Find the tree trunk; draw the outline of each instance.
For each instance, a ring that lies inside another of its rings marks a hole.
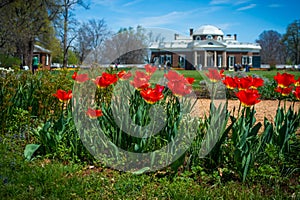
[[[68,5],[66,5],[65,8],[64,24],[64,31],[63,35],[64,33],[63,49],[64,54],[63,57],[63,67],[67,67],[68,61],[68,50],[67,45],[68,35],[67,37],[68,29]]]
[[[34,46],[34,42],[31,38],[31,41],[30,39],[28,43],[27,43],[28,45],[25,52],[26,52],[27,55],[24,55],[24,58],[27,58],[27,63],[26,63],[30,70],[33,72],[32,60],[33,56]]]

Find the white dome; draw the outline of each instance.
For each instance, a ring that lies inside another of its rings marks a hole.
[[[193,33],[193,35],[216,35],[220,36],[218,35],[222,36],[224,35],[223,31],[219,28],[215,26],[209,25],[204,25],[202,26]]]

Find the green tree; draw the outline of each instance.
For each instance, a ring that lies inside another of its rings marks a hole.
[[[75,52],[74,52],[70,50],[69,49],[68,56],[69,54],[68,64],[71,65],[77,65],[79,62],[79,60]]]
[[[15,55],[22,60],[22,64],[25,65],[31,66],[34,46],[37,41],[41,41],[44,36],[48,34],[51,26],[51,21],[55,18],[57,11],[57,6],[54,0],[15,0],[11,2],[0,8],[0,28],[0,38],[1,42],[0,51],[4,52],[7,54]]]

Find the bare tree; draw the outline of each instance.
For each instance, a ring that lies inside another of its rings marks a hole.
[[[85,60],[88,54],[91,53],[90,58],[93,57],[92,62],[98,63],[99,62],[100,54],[101,49],[105,40],[110,36],[111,32],[109,31],[104,19],[98,20],[93,19],[83,23],[82,24],[78,32],[78,48],[80,60],[81,63]]]
[[[261,51],[261,59],[262,63],[266,63],[272,65],[283,63],[285,62],[285,50],[284,46],[281,41],[283,36],[279,33],[273,30],[268,30],[270,31],[265,31],[259,35],[259,39],[255,41],[260,44],[262,48]]]
[[[147,33],[147,37],[149,44],[152,42],[164,42],[165,38],[165,37],[161,35],[161,33],[155,35],[152,31],[151,31]]]
[[[102,59],[101,62],[104,63],[109,63],[116,62],[126,64],[140,63],[144,63],[145,59],[147,56],[147,49],[146,51],[147,46],[146,37],[144,33],[144,29],[142,27],[138,26],[135,31],[132,27],[120,29],[120,31],[105,42],[104,46]]]
[[[55,24],[56,29],[58,33],[62,40],[63,54],[63,66],[67,68],[68,60],[68,52],[71,46],[73,41],[75,40],[77,35],[77,31],[76,29],[79,24],[78,23],[73,17],[74,16],[72,12],[72,11],[76,5],[79,5],[87,9],[89,8],[89,5],[85,4],[83,0],[59,0],[61,1],[60,6],[61,7],[60,12],[61,16],[60,20],[57,20]]]
[[[294,22],[288,25],[287,30],[283,37],[283,41],[287,49],[288,53],[289,57],[288,55],[287,61],[291,63],[292,64],[300,64],[300,20],[295,20]]]

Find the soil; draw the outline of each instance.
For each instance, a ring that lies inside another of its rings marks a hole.
[[[265,116],[269,121],[273,122],[274,120],[274,116],[275,116],[278,105],[278,100],[262,100],[262,101],[255,105],[256,114],[255,115],[257,122],[262,122],[262,124]],[[198,99],[196,103],[195,110],[194,108],[193,113],[197,116],[203,117],[208,114],[209,110],[209,106],[211,101],[210,99]],[[228,111],[230,111],[232,115],[233,114],[233,110],[235,107],[235,114],[236,116],[238,110],[239,104],[239,100],[228,100]],[[294,107],[297,112],[300,108],[300,102],[295,102]],[[220,103],[225,103],[225,100],[215,100],[217,106]],[[286,104],[286,108],[288,108],[294,103],[292,102],[288,102],[287,100]],[[284,102],[281,102],[281,106],[284,106]]]

